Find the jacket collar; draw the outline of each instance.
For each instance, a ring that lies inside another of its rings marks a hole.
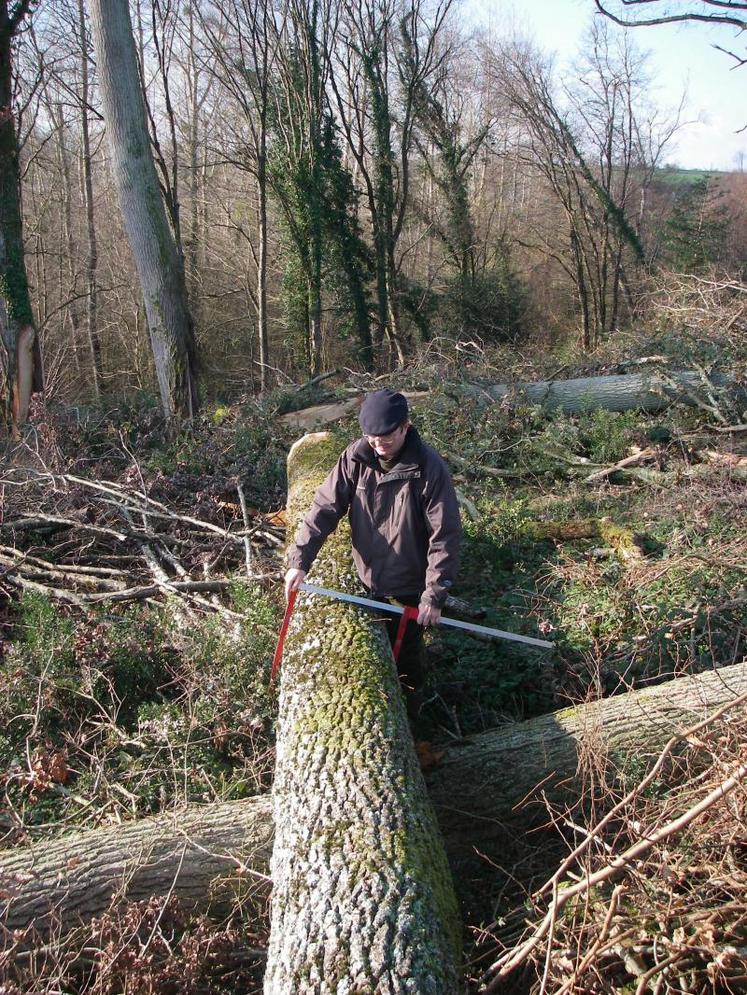
[[[396,462],[388,472],[400,471],[420,467],[426,463],[426,453],[425,446],[416,428],[412,425],[407,433],[403,447],[396,458]],[[373,449],[365,438],[361,438],[355,445],[352,458],[374,469],[380,470],[378,459]]]

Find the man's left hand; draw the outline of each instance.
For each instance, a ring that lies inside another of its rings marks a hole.
[[[442,614],[441,609],[435,607],[429,604],[420,602],[417,621],[419,625],[424,626],[435,625],[439,623]]]

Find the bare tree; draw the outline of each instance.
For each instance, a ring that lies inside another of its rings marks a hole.
[[[237,150],[233,160],[235,165],[250,172],[255,180],[257,196],[257,240],[248,240],[256,269],[256,283],[252,298],[256,309],[260,375],[260,387],[263,391],[269,386],[270,370],[267,294],[269,238],[267,197],[268,193],[267,155],[271,84],[279,40],[272,9],[268,1],[228,0],[207,8],[198,8],[198,15],[211,57],[210,70],[240,109],[244,127],[236,139]]]
[[[739,34],[743,33],[747,27],[747,3],[739,0],[690,0],[675,7],[666,0],[614,0],[610,3],[605,0],[594,0],[596,8],[605,16],[619,25],[626,27],[635,27],[688,22],[709,25],[719,25],[736,28]],[[747,65],[747,58],[717,44],[715,47],[735,60],[737,66]]]
[[[3,401],[4,418],[18,425],[26,421],[32,391],[43,390],[41,355],[32,313],[23,242],[18,144],[13,105],[14,90],[12,67],[13,42],[32,6],[31,0],[23,0],[9,5],[8,0],[0,0],[0,369],[4,380]]]
[[[398,363],[405,363],[404,333],[401,327],[398,248],[409,206],[411,160],[417,91],[427,91],[445,53],[441,45],[444,26],[452,0],[441,0],[429,15],[422,0],[364,0],[360,3],[342,0],[342,24],[335,68],[330,80],[342,126],[364,190],[371,222],[376,263],[378,346],[385,338]]]
[[[62,204],[68,287],[60,289],[59,307],[67,311],[72,329],[72,342],[76,364],[81,367],[78,335],[85,335],[90,361],[90,370],[86,367],[86,377],[96,398],[100,395],[103,370],[101,344],[98,326],[98,250],[93,187],[94,151],[92,140],[92,121],[98,116],[92,106],[92,61],[90,35],[83,0],[59,1],[53,7],[50,3],[41,24],[40,37],[34,37],[34,55],[44,67],[41,90],[47,116],[54,129],[62,188],[59,194]],[[79,226],[82,230],[83,258],[79,263],[76,230]],[[77,197],[75,176],[76,158],[80,182],[80,202]],[[79,304],[82,298],[85,302],[85,320],[82,324]],[[79,289],[79,265],[83,270],[84,290]],[[45,143],[40,134],[39,146]]]
[[[644,151],[636,137],[635,114],[636,67],[627,54],[616,62],[605,34],[597,29],[592,34],[589,57],[578,89],[566,88],[564,108],[555,90],[550,66],[526,45],[506,48],[495,64],[513,114],[521,154],[547,184],[562,212],[561,241],[550,231],[544,248],[566,272],[576,291],[580,315],[582,340],[586,348],[594,347],[602,335],[616,325],[619,309],[619,291],[626,252],[636,261],[642,261],[645,254],[635,227],[630,199],[631,179]]]
[[[93,33],[113,169],[121,207],[143,294],[163,411],[168,420],[189,418],[197,411],[198,403],[194,330],[187,302],[183,262],[167,219],[149,142],[143,93],[138,75],[137,59],[127,0],[92,0],[91,7]]]
[[[80,155],[86,224],[86,261],[85,265],[87,294],[87,335],[91,356],[95,392],[98,394],[102,371],[101,347],[98,327],[98,297],[97,276],[98,252],[93,187],[93,161],[90,124],[91,114],[90,101],[91,97],[90,70],[90,38],[84,4],[84,0],[78,0],[78,19],[80,50],[80,104],[81,148]]]
[[[424,165],[440,194],[440,218],[432,210],[426,220],[444,245],[449,262],[457,274],[459,330],[462,335],[470,329],[470,311],[469,302],[476,275],[476,239],[471,200],[470,179],[473,164],[490,131],[490,120],[481,121],[470,135],[467,126],[467,119],[471,110],[471,94],[463,89],[465,79],[456,69],[455,62],[466,57],[463,49],[450,52],[449,59],[442,59],[432,85],[416,82],[413,86],[416,124],[415,135]],[[403,26],[403,33],[406,51],[412,52],[413,41]]]

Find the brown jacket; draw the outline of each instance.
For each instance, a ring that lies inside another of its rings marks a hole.
[[[461,525],[456,495],[446,464],[434,449],[422,442],[415,428],[411,427],[394,465],[387,473],[381,469],[374,451],[364,438],[348,446],[316,494],[312,506],[299,529],[287,557],[288,566],[308,571],[326,538],[332,533],[343,515],[348,513],[352,535],[353,557],[360,579],[374,596],[423,596],[422,600],[438,608],[442,607],[457,574],[461,536]]]

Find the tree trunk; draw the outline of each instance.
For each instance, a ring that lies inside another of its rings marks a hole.
[[[463,387],[463,391],[468,394],[488,396],[494,400],[501,400],[509,394],[522,396],[530,402],[551,409],[561,409],[569,414],[598,408],[614,411],[623,411],[639,409],[651,412],[663,410],[676,401],[696,406],[699,399],[704,400],[705,390],[724,386],[727,382],[723,376],[714,373],[710,375],[710,383],[705,385],[699,371],[671,371],[666,375],[659,373],[640,373],[546,381],[527,384],[500,384]]]
[[[273,889],[271,931],[264,992],[277,995],[347,991],[449,995],[458,991],[456,963],[461,943],[458,909],[444,849],[414,750],[397,675],[385,630],[361,609],[301,593],[295,607],[283,661],[273,798],[276,830],[272,862]],[[288,454],[290,533],[311,504],[315,491],[339,453],[333,437],[324,433],[303,437]],[[350,588],[353,576],[348,528],[340,526],[324,547],[312,570],[316,582],[339,589]]]
[[[98,299],[97,276],[98,254],[93,187],[93,169],[90,139],[89,104],[90,85],[89,74],[89,45],[84,0],[78,0],[78,14],[80,30],[81,56],[81,99],[80,103],[82,186],[85,206],[86,224],[86,279],[87,297],[86,320],[88,342],[91,360],[93,394],[97,397],[101,394],[102,363],[101,346],[98,325]]]
[[[49,116],[54,122],[57,141],[57,154],[59,162],[62,205],[62,235],[64,239],[68,286],[72,293],[76,288],[77,277],[76,268],[77,264],[72,212],[72,199],[74,188],[71,178],[70,156],[66,144],[66,123],[64,117],[64,108],[62,102],[47,103]],[[80,324],[78,302],[72,299],[67,309],[67,319],[70,325],[72,354],[76,372],[80,374],[79,337]],[[65,325],[65,319],[61,314],[60,333]],[[94,392],[98,397],[98,388],[94,377]],[[60,273],[60,287],[64,277]],[[63,265],[61,259],[60,270]]]
[[[7,0],[0,0],[0,373],[4,382],[0,398],[2,419],[18,425],[26,421],[31,393],[43,389],[41,353],[33,320],[24,254],[17,137],[13,112],[13,85],[11,61],[12,38],[31,5],[27,2],[14,4],[9,14]]]
[[[519,384],[462,385],[458,390],[464,395],[498,401],[509,395],[552,409],[561,409],[568,413],[580,412],[598,408],[614,411],[641,410],[652,412],[663,410],[677,402],[695,406],[700,402],[711,403],[705,396],[705,385],[699,372],[679,370],[670,372],[666,377],[658,373],[639,373],[547,381]],[[339,404],[313,406],[281,417],[303,431],[330,423],[348,415],[362,400],[362,395]],[[718,373],[711,373],[709,390],[732,389],[736,386]],[[744,404],[743,391],[738,400]],[[406,391],[407,397],[418,396]]]
[[[525,829],[539,811],[542,823],[547,821],[547,811],[538,791],[536,804],[515,809],[519,802],[533,796],[534,788],[542,783],[542,795],[554,801],[576,801],[584,784],[584,768],[590,761],[611,778],[633,760],[637,777],[642,775],[672,735],[681,732],[705,718],[708,714],[747,691],[747,663],[741,663],[695,676],[679,678],[665,683],[512,724],[474,738],[471,744],[449,748],[442,763],[427,774],[428,788],[453,861],[476,850],[498,856],[503,837],[503,825],[510,822]]]
[[[266,138],[266,111],[263,105],[260,113],[261,125],[260,146],[257,165],[258,227],[257,298],[257,314],[260,373],[260,388],[263,393],[270,386],[268,317],[267,296],[267,278],[269,241],[267,199]]]
[[[226,903],[237,885],[268,874],[273,827],[270,799],[265,796],[242,801],[201,807],[105,829],[90,830],[0,854],[2,922],[9,932],[33,925],[42,936],[54,925],[63,933],[86,917],[102,914],[114,900],[138,901],[173,891],[183,901],[199,907]],[[475,848],[495,853],[503,842],[506,823],[520,824],[528,819],[526,809],[513,809],[550,773],[555,786],[579,773],[579,758],[591,744],[600,756],[603,745],[620,760],[631,756],[644,761],[641,771],[675,732],[682,731],[747,690],[747,664],[742,663],[695,677],[684,677],[658,686],[499,728],[448,748],[440,765],[426,774],[430,797],[437,811],[451,861],[456,863]],[[572,779],[564,789],[572,794],[574,786]]]
[[[187,303],[183,261],[180,256],[166,214],[153,159],[147,127],[144,100],[137,69],[137,60],[127,0],[91,0],[92,26],[114,176],[121,208],[143,295],[163,410],[168,419],[190,418],[197,410],[196,355],[193,326]]]
[[[137,821],[130,824],[87,831],[7,852],[0,857],[2,888],[0,895],[4,942],[12,942],[12,931],[34,928],[24,946],[51,934],[63,936],[82,922],[99,915],[119,901],[139,901],[171,893],[187,906],[228,908],[240,887],[263,880],[269,889],[268,871],[273,833],[270,798],[265,796],[243,802],[218,804]]]

